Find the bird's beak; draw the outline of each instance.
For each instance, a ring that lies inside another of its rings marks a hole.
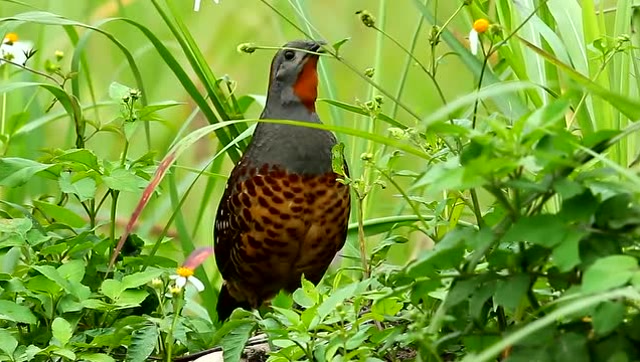
[[[321,53],[325,53],[324,48],[323,50],[322,46],[328,44],[324,41],[316,41],[314,45],[308,50],[310,50],[314,52]]]

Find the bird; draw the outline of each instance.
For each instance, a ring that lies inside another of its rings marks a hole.
[[[217,210],[214,226],[214,252],[216,263],[223,280],[216,307],[219,321],[225,321],[237,307],[250,310],[266,305],[281,290],[291,293],[301,286],[301,277],[317,285],[322,279],[333,259],[345,243],[351,206],[349,185],[339,179],[342,175],[334,172],[332,165],[332,151],[338,140],[331,131],[295,125],[259,122],[245,151],[231,172]],[[292,120],[318,124],[322,123],[315,109],[318,84],[317,65],[324,41],[295,40],[287,43],[277,51],[271,63],[267,96],[260,119]],[[348,166],[345,160],[343,168],[348,177]]]

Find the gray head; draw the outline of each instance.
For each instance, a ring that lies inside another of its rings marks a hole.
[[[279,109],[272,109],[276,107],[295,107],[301,104],[311,112],[315,112],[315,102],[317,95],[318,80],[317,75],[317,67],[318,55],[307,52],[321,52],[321,44],[327,44],[321,41],[303,40],[295,40],[284,45],[282,49],[277,52],[272,61],[267,99],[268,113],[278,113]]]

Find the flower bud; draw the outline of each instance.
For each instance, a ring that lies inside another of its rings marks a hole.
[[[254,52],[255,52],[256,48],[255,44],[251,43],[243,43],[239,45],[238,44],[237,50],[238,52],[250,54]]]
[[[371,13],[366,10],[360,10],[362,11],[357,11],[356,14],[359,15],[360,19],[365,26],[368,27],[375,27],[375,19]]]

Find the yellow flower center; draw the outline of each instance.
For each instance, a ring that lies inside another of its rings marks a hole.
[[[4,42],[10,45],[18,41],[19,39],[17,34],[15,33],[8,33],[5,35]]]
[[[483,33],[487,31],[490,25],[488,20],[483,18],[476,20],[473,24],[473,29],[478,33]]]
[[[184,267],[179,267],[176,272],[179,276],[188,278],[189,277],[193,276],[194,272],[194,270],[190,268]]]

